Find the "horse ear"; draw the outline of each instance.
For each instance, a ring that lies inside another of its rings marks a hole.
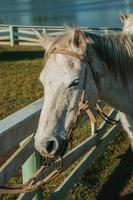
[[[32,29],[35,34],[35,35],[37,38],[40,44],[44,49],[45,50],[46,50],[50,47],[54,40],[54,38],[46,34],[42,34],[37,31],[34,29]]]
[[[86,46],[86,38],[84,34],[81,30],[77,29],[76,28],[73,32],[72,39],[72,43],[73,47],[79,49],[80,50],[84,50],[84,49]]]
[[[120,19],[123,23],[127,20],[128,16],[129,15],[125,14],[121,11],[120,10],[119,15]]]

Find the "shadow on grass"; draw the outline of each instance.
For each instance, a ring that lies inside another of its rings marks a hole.
[[[133,200],[133,192],[129,194],[118,199],[121,200]]]
[[[43,58],[44,54],[44,51],[28,51],[24,50],[26,51],[21,51],[15,52],[17,51],[12,51],[0,52],[0,61],[11,61],[26,60],[30,60],[39,58]]]
[[[125,154],[124,153],[121,157],[121,161],[119,165],[111,175],[107,182],[104,184],[96,199],[99,200],[105,200],[103,199],[112,200],[133,200],[133,193],[131,193],[121,197],[120,194],[122,191],[127,182],[129,181],[132,175],[133,171],[133,154],[131,150],[129,149],[128,149]]]

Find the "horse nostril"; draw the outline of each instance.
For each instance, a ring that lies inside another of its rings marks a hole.
[[[47,141],[46,146],[46,150],[49,154],[53,152],[53,154],[56,149],[56,143],[53,139],[52,141]]]

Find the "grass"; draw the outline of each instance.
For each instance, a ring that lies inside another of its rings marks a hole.
[[[8,50],[8,51],[1,50],[0,55],[0,95],[1,93],[0,102],[0,119],[1,119],[16,111],[32,102],[37,99],[43,95],[43,90],[42,86],[38,80],[39,75],[42,67],[42,60],[40,59],[33,59],[32,56],[34,57],[34,53],[38,55],[38,52],[34,51],[30,52],[26,50],[28,59],[27,57],[26,59],[26,54],[24,50],[21,52],[12,51]],[[17,57],[21,54],[21,59],[16,61],[15,56]],[[5,54],[9,61],[5,61]]]
[[[111,143],[104,152],[93,164],[87,171],[79,180],[75,185],[73,189],[69,192],[65,200],[105,200],[133,200],[133,184],[132,169],[133,157],[129,148],[129,142],[124,132],[120,133],[116,140]],[[6,48],[4,47],[0,49],[0,116],[0,120],[12,113],[27,105],[35,100],[39,98],[43,95],[43,88],[38,79],[40,73],[42,69],[42,60],[43,52],[39,49],[33,48],[30,50],[27,48]],[[87,123],[75,132],[74,146],[85,138],[88,137],[88,129],[90,128]],[[49,186],[49,191],[53,190],[53,188],[57,186],[72,169],[73,168],[69,168]],[[2,196],[0,199],[3,200],[8,199],[13,200],[15,197],[7,196]]]

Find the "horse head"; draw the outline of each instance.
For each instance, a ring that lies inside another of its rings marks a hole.
[[[80,110],[85,110],[87,114],[88,114],[92,121],[95,121],[94,110],[98,96],[98,85],[96,85],[97,73],[99,73],[101,69],[99,64],[98,59],[93,59],[93,56],[95,56],[92,46],[93,40],[86,36],[85,32],[77,28],[71,27],[64,35],[55,38],[47,35],[42,35],[36,31],[36,34],[41,44],[46,51],[44,60],[45,66],[40,75],[40,80],[44,87],[44,102],[42,110],[40,117],[38,128],[35,137],[35,146],[42,156],[53,157],[57,155],[63,155],[66,150],[68,142],[68,134],[72,130],[72,126],[74,125],[75,118]],[[94,73],[92,65],[96,66]]]

